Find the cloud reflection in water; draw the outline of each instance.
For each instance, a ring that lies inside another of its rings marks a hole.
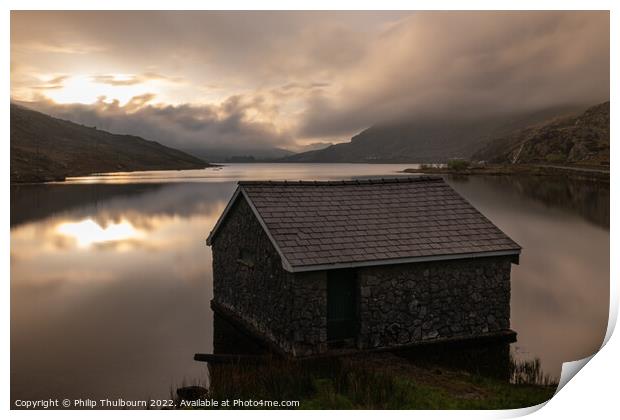
[[[118,223],[113,222],[107,225],[102,226],[91,219],[86,219],[76,222],[65,222],[60,224],[55,228],[56,232],[74,239],[78,247],[85,248],[89,247],[94,244],[110,242],[115,242],[142,237],[145,233],[135,229],[131,223],[125,220]]]
[[[57,195],[66,204],[56,203],[47,214],[38,213],[29,220],[14,224],[11,233],[11,398],[88,397],[122,397],[126,398],[167,397],[169,386],[204,375],[203,367],[192,360],[193,353],[211,349],[211,312],[208,303],[211,297],[211,257],[205,239],[234,189],[234,183],[221,183],[210,185],[176,183],[143,190],[129,185],[112,192],[96,185],[75,189],[74,194],[90,198],[82,201],[63,186],[34,187],[20,191],[28,198],[17,197],[14,203],[27,202],[41,192],[47,201]],[[13,207],[13,211],[28,210]]]

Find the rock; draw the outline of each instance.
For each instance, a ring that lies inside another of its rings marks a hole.
[[[396,336],[398,335],[401,329],[401,325],[397,323],[392,323],[387,329],[387,330],[391,335]]]
[[[435,330],[434,330],[430,332],[425,336],[430,339],[434,339],[438,337],[439,336],[439,332]]]
[[[413,337],[415,341],[419,341],[422,337],[422,330],[420,327],[416,327],[414,331]]]

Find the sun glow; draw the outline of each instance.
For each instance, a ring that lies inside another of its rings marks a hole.
[[[78,222],[63,223],[57,226],[56,231],[58,233],[75,239],[78,247],[83,248],[87,248],[94,244],[132,239],[142,236],[142,233],[136,229],[129,221],[123,220],[118,223],[111,223],[103,227],[92,219],[89,218]]]
[[[102,83],[92,76],[80,75],[71,76],[64,81],[62,87],[45,90],[45,95],[57,103],[64,104],[72,103],[91,104],[104,97],[106,102],[111,102],[117,99],[122,106],[130,101],[133,97],[148,93],[158,93],[159,89],[155,85],[157,81],[151,80],[145,80],[138,83],[130,84],[122,84],[122,81],[131,81],[131,75],[118,74],[113,76],[110,80],[118,84]]]

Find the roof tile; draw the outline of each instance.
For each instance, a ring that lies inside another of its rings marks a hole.
[[[520,247],[487,219],[439,177],[402,177],[400,178],[321,182],[313,181],[298,182],[242,181],[238,184],[253,204],[284,256],[294,268],[318,265],[374,261],[401,258],[466,254],[494,251],[518,251]]]

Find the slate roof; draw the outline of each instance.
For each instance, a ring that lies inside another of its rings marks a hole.
[[[314,182],[241,181],[229,207],[238,195],[245,196],[282,258],[284,267],[290,271],[308,271],[320,269],[372,265],[493,255],[519,254],[520,247],[455,191],[440,177],[423,176],[365,180]],[[209,237],[208,242],[212,240],[220,223],[226,217],[227,209]]]

